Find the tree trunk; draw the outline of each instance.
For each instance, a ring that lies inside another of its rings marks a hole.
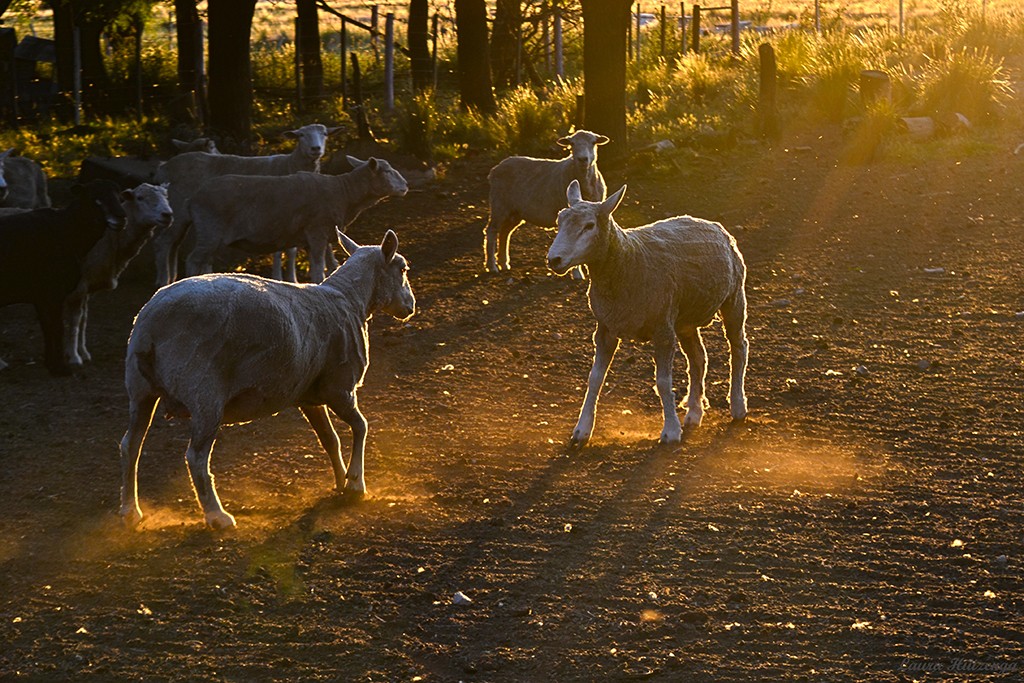
[[[416,91],[422,91],[432,84],[433,76],[432,63],[428,45],[428,30],[429,8],[428,0],[410,0],[409,6],[408,29],[408,41],[410,56],[413,86]]]
[[[202,27],[196,5],[196,0],[175,0],[176,30],[178,47],[177,56],[177,73],[178,77],[177,88],[181,102],[180,106],[173,108],[172,115],[175,121],[188,124],[201,123],[205,109],[205,94],[202,81],[202,72],[201,68],[203,51],[202,38]]]
[[[110,113],[124,109],[127,103],[124,91],[118,92],[111,97],[110,81],[105,67],[104,54],[102,43],[103,24],[95,21],[83,21],[79,27],[80,35],[83,103],[96,111]]]
[[[631,14],[631,0],[581,0],[584,26],[584,82],[586,126],[591,131],[608,136],[612,140],[601,155],[613,157],[625,155],[628,149],[626,122],[626,50]]]
[[[522,19],[520,0],[497,0],[496,9],[491,38],[490,52],[492,77],[496,85],[508,87],[516,84],[516,61],[518,49],[518,42]]]
[[[60,0],[50,0],[48,4],[53,13],[56,60],[57,80],[60,91],[71,97],[74,86],[74,75],[73,71],[74,63],[73,41],[74,19],[74,9],[70,4],[66,4]]]
[[[457,51],[461,106],[479,110],[485,113],[492,113],[497,109],[492,89],[489,65],[486,8],[485,0],[455,0],[457,43]]]
[[[248,151],[251,135],[253,94],[250,55],[250,33],[256,0],[217,0],[208,4],[209,40],[209,84],[210,126],[212,130],[233,140],[236,150]]]
[[[308,108],[318,104],[323,95],[323,67],[321,57],[321,45],[316,0],[297,0],[298,35],[298,43],[301,51],[300,58],[302,72],[303,92],[303,104]]]

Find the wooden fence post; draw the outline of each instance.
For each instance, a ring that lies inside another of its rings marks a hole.
[[[144,28],[144,24],[140,15],[136,15],[134,25],[135,31],[134,50],[135,68],[136,101],[137,111],[136,116],[137,120],[141,120],[143,112],[142,59],[142,36]]]
[[[436,92],[438,80],[438,65],[437,50],[439,23],[439,16],[437,12],[435,12],[432,19],[432,46],[431,53],[434,91]]]
[[[387,13],[385,23],[385,107],[388,112],[393,112],[395,103],[394,94],[394,13]]]
[[[302,95],[303,91],[302,76],[300,34],[300,29],[299,18],[294,19],[294,62],[295,76],[296,98],[296,111],[301,114],[303,111],[303,99]]]
[[[692,22],[692,40],[694,53],[700,53],[700,25],[701,9],[700,5],[693,5]]]
[[[375,63],[379,64],[380,58],[378,44],[379,8],[377,5],[373,5],[371,9],[371,21],[370,42],[375,58]]]
[[[734,56],[739,56],[740,52],[739,4],[739,0],[731,0],[731,24],[732,50]]]
[[[665,57],[666,43],[666,10],[665,5],[661,5],[660,20],[660,55],[663,59]]]
[[[550,40],[550,19],[547,0],[544,0],[542,7],[542,35],[545,69],[550,73],[552,66],[552,54]]]
[[[759,47],[760,68],[759,73],[760,77],[757,116],[757,134],[763,138],[774,140],[778,138],[778,124],[776,104],[777,76],[777,64],[774,49],[769,43],[762,43]]]
[[[555,64],[555,71],[558,78],[562,79],[564,76],[563,49],[563,40],[561,16],[556,4],[556,10],[554,18]]]
[[[636,6],[636,56],[636,60],[639,62],[641,58],[641,4],[638,2]]]
[[[348,89],[347,66],[347,21],[344,15],[341,19],[340,40],[340,60],[341,84],[343,104],[343,108],[347,108],[348,104]]]
[[[680,3],[680,55],[686,54],[687,50],[686,27],[687,24],[686,19],[686,9],[685,0]]]
[[[353,91],[353,99],[355,103],[353,108],[357,125],[358,137],[361,140],[373,140],[373,136],[369,128],[368,121],[362,103],[361,80],[361,76],[358,57],[354,51],[350,53],[353,73],[352,79]]]

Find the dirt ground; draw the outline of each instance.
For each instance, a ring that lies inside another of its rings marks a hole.
[[[512,274],[482,275],[481,231],[486,214],[486,163],[460,162],[438,184],[369,210],[349,232],[360,242],[376,241],[393,226],[410,261],[420,312],[406,324],[382,317],[371,322],[371,365],[359,401],[370,422],[366,501],[345,507],[332,496],[330,465],[297,411],[223,431],[212,458],[221,496],[240,526],[227,534],[205,530],[183,462],[188,426],[157,418],[139,466],[144,524],[133,532],[118,523],[118,441],[127,424],[122,357],[133,316],[152,292],[144,279],[95,298],[90,321],[93,362],[75,378],[50,378],[41,364],[41,335],[27,307],[0,310],[0,356],[11,365],[0,377],[0,679],[447,681],[800,681],[1019,680],[1024,667],[1023,318],[1024,302],[1024,156],[1013,156],[1019,132],[981,133],[983,144],[939,143],[917,163],[884,160],[860,167],[838,166],[840,135],[829,129],[769,149],[754,147],[687,158],[672,172],[654,164],[605,171],[611,188],[630,183],[618,220],[626,227],[684,212],[721,221],[735,234],[749,264],[750,418],[731,425],[727,411],[728,353],[718,325],[708,330],[710,411],[679,447],[658,447],[661,418],[648,348],[624,343],[608,376],[592,444],[577,453],[565,448],[579,410],[592,352],[586,284],[550,275],[543,260],[553,233],[526,226],[514,235]],[[685,359],[676,361],[676,387],[685,391]],[[456,590],[472,598],[471,605],[453,605]]]

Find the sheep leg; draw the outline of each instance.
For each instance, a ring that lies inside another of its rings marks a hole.
[[[571,446],[582,445],[589,441],[593,431],[595,422],[596,405],[608,371],[619,345],[619,340],[606,326],[599,322],[593,337],[595,348],[594,362],[589,375],[588,386],[584,401],[577,424],[574,430],[570,442]]]
[[[189,255],[186,261],[186,275],[191,276],[205,274],[212,272],[212,267],[215,250],[204,246],[197,243]]]
[[[224,510],[215,488],[214,479],[209,467],[212,450],[220,427],[218,419],[192,413],[192,423],[191,438],[186,454],[186,458],[191,479],[199,502],[204,512],[206,524],[215,529],[231,528],[236,525],[235,518]]]
[[[300,407],[299,409],[314,431],[321,445],[330,459],[336,482],[336,490],[341,493],[345,486],[346,468],[341,458],[340,441],[331,421],[326,406],[314,406]]]
[[[501,226],[498,232],[497,239],[497,257],[500,261],[501,267],[506,271],[510,271],[510,242],[512,233],[522,224],[522,221],[508,221]]]
[[[747,404],[744,387],[746,370],[748,359],[748,343],[745,331],[746,313],[746,299],[745,294],[741,288],[738,295],[724,306],[721,311],[726,337],[730,346],[730,365],[731,369],[730,390],[730,411],[734,420],[743,420],[747,414]]]
[[[317,239],[310,241],[307,247],[310,262],[309,267],[309,281],[313,283],[318,283],[322,282],[325,276],[325,253],[327,250],[327,242]],[[294,253],[296,249],[289,250]]]
[[[287,264],[286,273],[285,277],[288,282],[297,283],[296,262],[297,264],[297,248],[292,247],[286,250]],[[317,280],[317,282],[322,281],[322,275],[321,280]]]
[[[83,358],[79,351],[82,345],[81,334],[83,330],[86,304],[88,294],[81,285],[65,299],[63,307],[63,322],[65,334],[64,345],[64,360],[70,367],[81,367],[83,363]]]
[[[71,374],[71,369],[64,360],[64,335],[63,302],[50,302],[36,303],[35,309],[42,330],[44,341],[44,362],[50,373],[57,376],[65,376]]]
[[[571,271],[571,276],[573,280],[581,280],[585,279],[585,277],[582,266],[575,266]]]
[[[275,251],[272,256],[272,270],[271,275],[272,279],[279,280],[283,279],[282,261],[281,252]]]
[[[660,438],[660,443],[678,443],[682,436],[682,428],[676,411],[675,398],[672,383],[673,363],[676,346],[674,334],[664,334],[654,340],[654,356],[656,368],[656,389],[662,403],[664,415],[664,426]]]
[[[686,427],[699,426],[703,416],[705,400],[704,396],[707,358],[706,351],[699,329],[693,326],[686,326],[676,330],[683,352],[687,359],[689,388],[686,400],[687,412],[683,422]]]
[[[332,411],[352,429],[353,443],[352,454],[347,473],[345,477],[344,493],[351,494],[361,497],[366,493],[364,474],[364,455],[367,430],[367,422],[357,405],[356,394],[346,394],[340,401],[333,401],[329,404]]]
[[[93,359],[87,348],[86,343],[86,335],[88,312],[88,307],[89,297],[87,293],[83,301],[81,312],[81,318],[79,323],[78,346],[79,355],[83,362],[88,362]]]
[[[138,498],[137,471],[142,448],[160,398],[153,396],[146,396],[140,399],[133,398],[130,405],[129,426],[120,443],[120,455],[122,478],[120,515],[124,523],[129,526],[136,526],[143,517]]]
[[[334,272],[340,265],[329,244],[325,249],[325,253],[328,272],[324,273],[327,275]]]

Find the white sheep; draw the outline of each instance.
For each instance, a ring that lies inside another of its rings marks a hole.
[[[14,147],[0,153],[0,207],[31,209],[51,207],[51,201],[48,194],[46,177],[39,163],[25,157],[11,157]]]
[[[120,275],[157,229],[164,229],[171,224],[172,212],[168,202],[166,187],[143,183],[132,189],[122,191],[120,196],[126,217],[125,230],[118,232],[108,231],[90,250],[81,265],[81,278],[76,288],[64,302],[65,358],[70,367],[80,367],[92,358],[86,346],[86,334],[89,296],[95,292],[116,289]]]
[[[126,386],[130,401],[129,427],[120,444],[122,479],[120,515],[132,526],[143,518],[138,501],[137,470],[143,442],[159,402],[168,414],[191,418],[191,438],[186,455],[190,475],[207,524],[215,528],[234,527],[236,519],[222,508],[208,464],[221,424],[244,423],[295,406],[302,412],[331,460],[338,492],[357,497],[365,496],[364,457],[367,422],[358,408],[356,394],[369,363],[368,319],[379,311],[404,320],[415,313],[415,299],[407,277],[407,261],[397,252],[398,238],[388,229],[381,246],[361,247],[342,233],[338,237],[351,256],[320,285],[286,283],[245,274],[218,274],[186,279],[159,290],[138,314],[128,343],[126,363]],[[327,408],[352,428],[353,446],[348,469],[341,459],[340,442]]]
[[[558,144],[571,150],[570,155],[560,160],[540,159],[522,156],[508,157],[492,168],[488,175],[490,186],[490,216],[485,228],[484,251],[486,269],[493,273],[510,269],[509,245],[512,233],[525,221],[541,227],[554,226],[559,210],[564,207],[564,190],[573,179],[577,181],[585,198],[591,201],[602,201],[606,195],[605,181],[597,167],[597,147],[610,142],[608,137],[580,129],[568,137],[558,138]],[[582,269],[575,269],[573,278],[582,279]]]
[[[171,139],[172,146],[174,146],[178,153],[195,152],[204,152],[210,154],[220,154],[215,142],[212,138],[206,137],[198,137],[191,141],[185,141],[177,139]]]
[[[310,281],[319,283],[325,276],[325,253],[336,238],[336,227],[343,230],[363,211],[387,197],[406,195],[408,188],[405,178],[386,161],[373,158],[365,162],[350,156],[354,171],[336,176],[302,172],[280,177],[227,175],[212,179],[189,201],[187,222],[191,222],[196,242],[185,263],[188,275],[211,273],[216,255],[228,248],[250,255],[267,253],[300,246],[307,248],[310,256]]]
[[[664,420],[661,443],[680,442],[683,430],[676,412],[672,382],[672,366],[677,340],[688,361],[689,383],[684,424],[688,427],[702,423],[707,355],[698,329],[709,324],[718,312],[722,319],[731,352],[730,408],[733,419],[742,420],[747,412],[744,382],[747,363],[745,263],[733,237],[718,223],[687,216],[674,217],[632,229],[621,229],[611,215],[625,194],[625,186],[602,202],[583,201],[578,183],[572,181],[567,190],[568,206],[558,214],[558,232],[548,252],[548,266],[561,275],[572,267],[587,264],[590,276],[589,303],[598,323],[594,334],[595,354],[585,399],[570,442],[584,445],[593,433],[596,405],[608,370],[621,339],[653,342],[656,371],[656,388],[663,404]]]
[[[173,213],[178,218],[169,229],[161,231],[153,240],[157,273],[157,287],[173,282],[177,275],[178,253],[188,227],[179,221],[187,215],[186,208],[189,199],[212,178],[225,174],[279,176],[304,171],[317,172],[326,144],[327,137],[342,128],[328,128],[321,124],[309,124],[298,129],[285,132],[283,136],[296,140],[296,145],[291,153],[265,156],[243,156],[197,152],[189,152],[178,155],[160,165],[156,175],[157,183],[169,183],[169,198]]]

